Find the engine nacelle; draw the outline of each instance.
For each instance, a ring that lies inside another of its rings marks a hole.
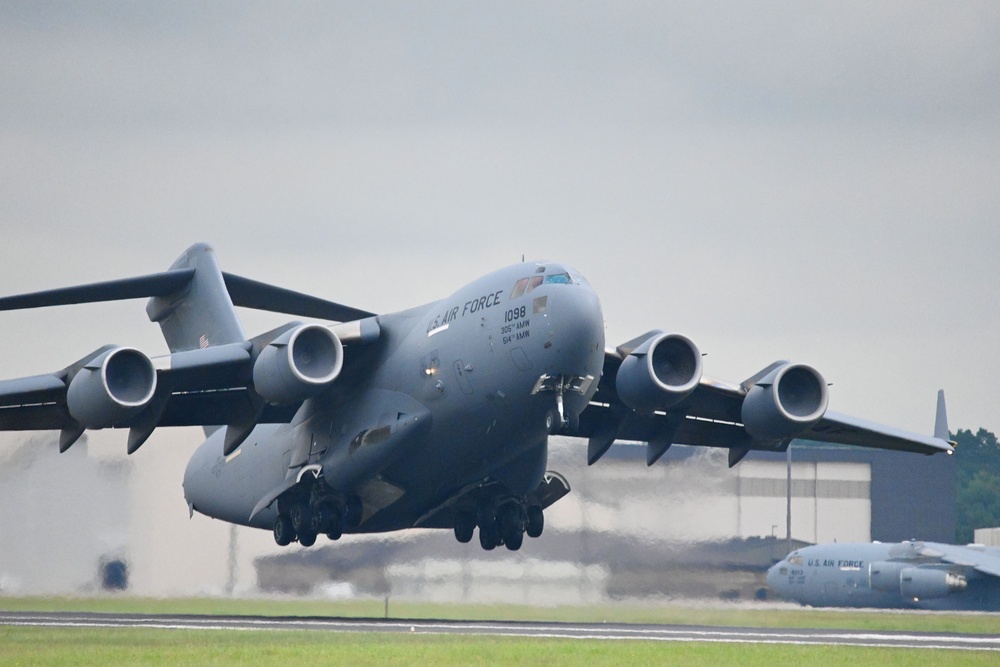
[[[340,373],[343,363],[343,344],[330,329],[318,324],[305,324],[291,329],[269,343],[258,356],[253,366],[253,378],[255,391],[268,402],[279,405],[293,403],[314,395],[334,380]]]
[[[769,373],[751,387],[742,404],[742,420],[747,432],[757,440],[778,440],[793,437],[803,432],[821,419],[826,411],[829,398],[827,384],[817,370],[802,364],[785,363]]]
[[[885,592],[896,592],[900,590],[900,579],[902,571],[912,567],[910,563],[891,561],[872,562],[869,566],[869,586],[874,590]]]
[[[910,567],[902,570],[900,576],[900,592],[906,598],[915,600],[944,597],[951,593],[965,589],[967,584],[966,577],[944,570],[925,568]]]
[[[899,574],[899,592],[906,598],[917,600],[929,598],[942,598],[951,593],[964,590],[967,582],[964,576],[945,570],[936,570],[925,567],[908,567]]]
[[[150,359],[140,351],[129,347],[117,347],[107,351],[85,364],[73,378],[68,388],[66,399],[70,415],[84,427],[90,429],[97,429],[114,426],[143,409],[153,397],[158,377]]]
[[[695,344],[682,334],[663,333],[646,340],[625,358],[616,374],[616,386],[618,395],[629,408],[641,413],[646,413],[673,405],[681,401],[697,387],[702,375],[703,366],[701,353]]]

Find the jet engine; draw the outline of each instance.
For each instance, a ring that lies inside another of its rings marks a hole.
[[[343,349],[341,341],[329,328],[318,324],[304,324],[289,330],[272,341],[260,352],[253,366],[253,378],[255,391],[268,402],[279,405],[293,403],[310,397],[332,382],[340,373],[343,363]]]
[[[895,592],[900,590],[900,577],[903,570],[911,567],[909,563],[892,561],[880,561],[869,564],[869,584],[872,589],[884,592]]]
[[[752,386],[744,399],[741,412],[743,424],[750,435],[759,440],[779,440],[796,436],[806,430],[822,418],[827,408],[829,396],[826,382],[817,370],[802,364],[784,363],[775,368]]]
[[[702,356],[696,345],[682,334],[662,333],[648,339],[630,353],[623,361],[616,375],[617,394],[626,405],[637,412],[646,413],[671,406],[681,401],[697,387],[702,375]]]
[[[67,391],[66,402],[70,415],[84,427],[90,429],[110,427],[121,422],[144,408],[152,398],[156,388],[157,376],[151,360],[140,351],[129,347],[114,347],[95,357],[84,365],[72,379]]]
[[[944,570],[925,568],[910,567],[902,570],[899,581],[901,594],[906,598],[913,599],[939,598],[944,597],[951,593],[965,589],[967,584],[966,577]]]

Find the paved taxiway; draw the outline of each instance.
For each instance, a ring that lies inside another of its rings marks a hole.
[[[250,631],[267,630],[272,631],[383,632],[430,634],[450,634],[602,640],[632,640],[787,644],[806,645],[836,645],[1000,651],[1000,635],[977,635],[953,633],[893,632],[793,629],[697,627],[693,626],[470,621],[350,619],[346,618],[159,615],[53,612],[0,612],[0,625],[59,627],[124,627]]]

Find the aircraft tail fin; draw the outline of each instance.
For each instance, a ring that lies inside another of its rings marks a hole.
[[[943,389],[938,391],[935,424],[934,437],[949,442],[951,438],[948,427],[944,391]]]
[[[171,271],[193,269],[193,274],[188,281],[168,294],[151,297],[146,309],[149,320],[158,323],[171,352],[179,352],[219,345],[244,342],[246,338],[212,247],[206,244],[196,244],[185,251],[171,266]]]

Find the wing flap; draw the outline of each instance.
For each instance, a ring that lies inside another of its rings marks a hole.
[[[928,454],[952,451],[952,447],[945,441],[939,438],[919,434],[838,413],[827,411],[823,418],[809,430],[799,436],[804,439],[841,444]]]
[[[997,550],[986,551],[980,548],[962,547],[954,547],[950,546],[941,557],[943,561],[967,567],[971,567],[984,574],[1000,578],[1000,553],[996,553]]]
[[[17,406],[50,402],[55,400],[66,388],[64,374],[57,373],[0,381],[0,406]]]

